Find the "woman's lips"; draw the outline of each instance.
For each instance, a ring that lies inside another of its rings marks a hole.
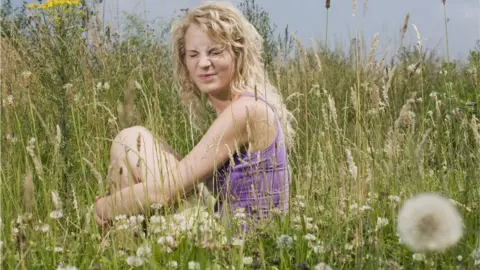
[[[199,75],[199,78],[204,80],[209,79],[215,75],[216,74],[202,74],[204,75]]]

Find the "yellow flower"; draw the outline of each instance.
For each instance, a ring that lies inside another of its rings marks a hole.
[[[80,0],[71,0],[72,5],[80,5]]]
[[[41,9],[43,9],[47,8],[47,4],[45,3],[42,4],[38,7]]]
[[[26,8],[31,9],[39,7],[38,6],[38,4],[36,3],[32,3],[26,6],[28,7]]]

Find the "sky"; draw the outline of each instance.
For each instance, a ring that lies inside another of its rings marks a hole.
[[[423,46],[443,54],[445,50],[444,6],[441,0],[368,0],[366,13],[364,15],[364,0],[358,0],[355,15],[353,16],[354,11],[352,1],[340,0],[332,0],[328,15],[328,39],[331,47],[340,44],[347,46],[351,38],[355,37],[355,33],[362,35],[369,46],[374,35],[378,33],[379,42],[377,48],[377,54],[381,55],[386,52],[394,52],[399,44],[400,36],[400,29],[403,25],[406,13],[410,13],[409,27],[406,36],[406,42],[410,44],[416,44],[416,34],[413,30],[412,24],[416,25],[420,33]],[[289,29],[297,35],[305,46],[309,47],[312,39],[325,41],[326,17],[325,0],[256,0],[255,2],[269,13],[271,19],[277,26],[277,30],[282,31],[287,24]],[[446,0],[446,8],[448,23],[448,34],[450,57],[456,59],[464,59],[468,56],[468,52],[475,47],[476,41],[480,39],[480,0]],[[167,22],[183,8],[192,8],[205,0],[104,0],[102,4],[105,9],[105,21],[110,22],[115,25],[123,11],[139,14],[153,24]],[[230,2],[237,6],[243,0],[231,0]],[[21,3],[22,0],[13,0],[14,3]]]

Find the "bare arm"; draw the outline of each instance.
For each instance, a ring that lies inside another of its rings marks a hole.
[[[165,205],[177,196],[186,192],[199,182],[210,176],[215,169],[223,164],[229,157],[229,153],[235,149],[237,144],[241,146],[247,143],[247,127],[248,108],[251,104],[244,100],[237,100],[230,105],[213,123],[211,127],[200,141],[189,154],[172,166],[169,171],[162,170],[162,180],[158,181],[148,181],[144,183],[138,183],[129,188],[125,188],[111,195],[101,199],[99,199],[104,201],[96,204],[97,221],[101,224],[106,220],[113,218],[113,216],[123,214],[130,215],[142,212],[148,205],[155,204]]]

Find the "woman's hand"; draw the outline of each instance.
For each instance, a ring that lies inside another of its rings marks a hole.
[[[112,209],[109,209],[109,204],[105,201],[107,201],[107,197],[102,198],[98,196],[97,195],[95,200],[96,200],[94,208],[95,219],[98,225],[103,226],[107,225],[109,222],[109,213],[111,213]]]

